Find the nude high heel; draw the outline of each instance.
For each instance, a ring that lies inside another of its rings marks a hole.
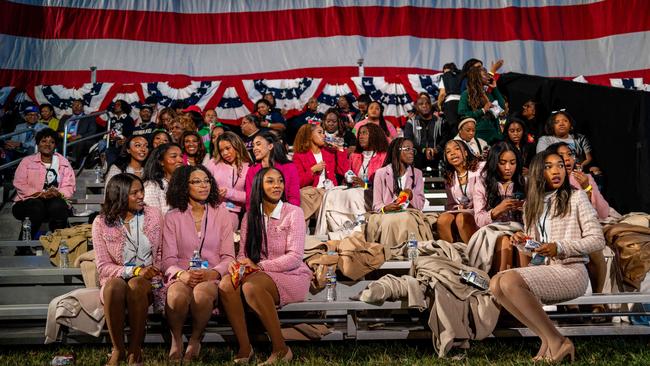
[[[574,362],[575,358],[575,348],[572,342],[566,337],[558,351],[556,355],[551,354],[550,363],[559,363],[563,361],[567,357],[565,356],[570,356],[570,362]]]
[[[260,366],[273,365],[281,361],[285,362],[290,362],[293,358],[293,354],[290,348],[288,346],[287,348],[287,352],[282,356],[277,355],[279,354],[271,354],[267,360],[264,362],[257,365]]]
[[[254,356],[254,352],[252,348],[248,356],[246,357],[238,358],[236,358],[232,361],[236,364],[247,364],[252,360]]]

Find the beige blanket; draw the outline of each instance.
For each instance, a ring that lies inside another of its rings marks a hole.
[[[504,235],[511,235],[518,231],[523,231],[523,226],[515,222],[506,222],[504,223],[492,223],[481,228],[473,234],[469,241],[465,250],[467,254],[470,266],[478,268],[484,271],[489,271],[491,266],[497,239]]]
[[[73,291],[53,299],[48,306],[48,312],[45,333],[45,345],[57,341],[59,331],[61,325],[98,337],[103,329],[105,321],[104,314],[104,309],[100,301],[99,289],[95,288],[90,289],[82,288]]]
[[[325,192],[318,214],[315,231],[315,235],[325,235],[329,232],[339,230],[345,221],[349,220],[354,222],[357,214],[365,214],[370,205],[366,196],[372,191],[359,188],[347,188],[339,186]]]
[[[407,240],[409,232],[414,232],[418,241],[425,241],[434,239],[430,224],[421,211],[413,209],[408,209],[404,212],[383,214],[379,213],[368,215],[365,235],[367,240],[371,242],[378,242],[384,246],[384,252],[386,260],[397,259],[404,259],[405,243]]]

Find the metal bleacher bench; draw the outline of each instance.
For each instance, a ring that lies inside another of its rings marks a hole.
[[[355,282],[340,281],[337,288],[337,301],[327,303],[324,291],[308,295],[307,301],[286,305],[279,312],[281,321],[285,326],[300,323],[327,324],[334,330],[322,340],[335,340],[354,339],[361,340],[430,338],[424,313],[408,308],[406,301],[389,301],[379,305],[350,300],[350,296],[356,295],[366,287],[370,281],[363,280]],[[0,325],[0,344],[23,343],[39,344],[43,342],[48,303],[54,297],[83,286],[80,269],[76,268],[63,269],[52,267],[47,257],[10,257],[23,259],[12,268],[8,266],[8,257],[0,258]],[[580,316],[589,317],[591,312],[572,314],[561,313],[557,305],[544,307],[550,317],[558,321],[559,331],[568,336],[603,335],[650,335],[650,327],[623,323],[566,325],[561,323],[564,318]],[[587,295],[558,305],[650,303],[650,293],[624,293],[620,294],[609,294]],[[221,342],[232,333],[224,317],[217,317],[212,319],[206,331],[206,342]],[[151,314],[146,342],[161,343],[167,335],[167,331],[160,316]],[[64,332],[62,341],[70,343],[83,342],[110,342],[105,333],[98,339],[74,331]],[[492,334],[497,337],[520,336],[534,336],[526,327],[498,327]],[[378,273],[405,273],[410,267],[410,261],[388,261],[379,269]],[[612,311],[611,315],[632,315],[640,313]]]

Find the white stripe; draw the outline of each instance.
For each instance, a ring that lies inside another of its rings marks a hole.
[[[172,1],[168,0],[152,0],[148,1],[136,0],[10,0],[17,3],[40,6],[99,9],[152,11],[182,13],[219,13],[256,12],[318,8],[341,7],[366,7],[371,6],[394,7],[403,7],[407,6],[427,8],[450,9],[468,8],[477,9],[499,9],[509,7],[571,6],[596,3],[603,0],[439,0],[435,1],[427,0],[275,0],[255,1],[221,0],[217,1],[195,0]]]
[[[100,70],[119,70],[139,72],[188,75],[198,77],[250,74],[305,68],[316,68],[340,66],[353,66],[360,57],[366,60],[365,67],[413,67],[438,70],[444,64],[452,61],[458,64],[471,57],[476,57],[487,62],[502,58],[507,61],[501,72],[513,71],[543,76],[595,75],[634,70],[650,69],[650,31],[610,36],[592,40],[543,42],[531,41],[490,42],[442,39],[424,39],[410,36],[374,38],[351,36],[303,39],[260,43],[210,45],[192,45],[116,40],[48,40],[0,35],[0,69],[46,70],[88,70],[89,65],[95,65]],[[155,59],[155,63],[141,61]]]
[[[275,98],[276,102],[275,108],[289,110],[300,110],[314,94],[322,79],[316,78],[311,79],[311,85],[301,94],[299,98],[289,99],[278,97]],[[293,79],[289,79],[263,80],[265,85],[272,88],[283,89],[288,89],[297,88],[303,79],[301,78],[297,78]],[[264,96],[254,87],[254,80],[242,80],[245,90],[247,91],[249,100],[254,104]]]
[[[79,88],[67,88],[61,85],[57,85],[51,86],[53,93],[61,99],[79,99],[92,91],[93,83],[88,83]],[[89,104],[84,106],[84,113],[91,113],[98,110],[104,99],[113,85],[113,83],[102,83],[102,85],[98,95],[92,97]],[[51,103],[48,96],[44,94],[43,90],[44,86],[40,85],[35,87],[34,88],[34,93],[37,103],[41,104],[46,103]],[[72,108],[61,109],[53,105],[55,114],[59,118],[68,114],[72,114]]]

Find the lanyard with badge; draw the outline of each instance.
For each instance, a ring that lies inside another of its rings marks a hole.
[[[232,189],[234,189],[240,178],[240,174],[235,174],[236,170],[236,168],[232,167],[231,181],[231,185]],[[229,209],[233,209],[235,208],[235,204],[231,201],[226,201],[226,208]]]
[[[207,227],[209,212],[208,207],[209,206],[205,205],[205,217],[203,225],[203,229],[201,241],[200,245],[198,249],[199,250],[195,250],[189,262],[189,270],[208,269],[208,261],[202,258],[202,251],[207,234],[207,230],[208,226]]]

